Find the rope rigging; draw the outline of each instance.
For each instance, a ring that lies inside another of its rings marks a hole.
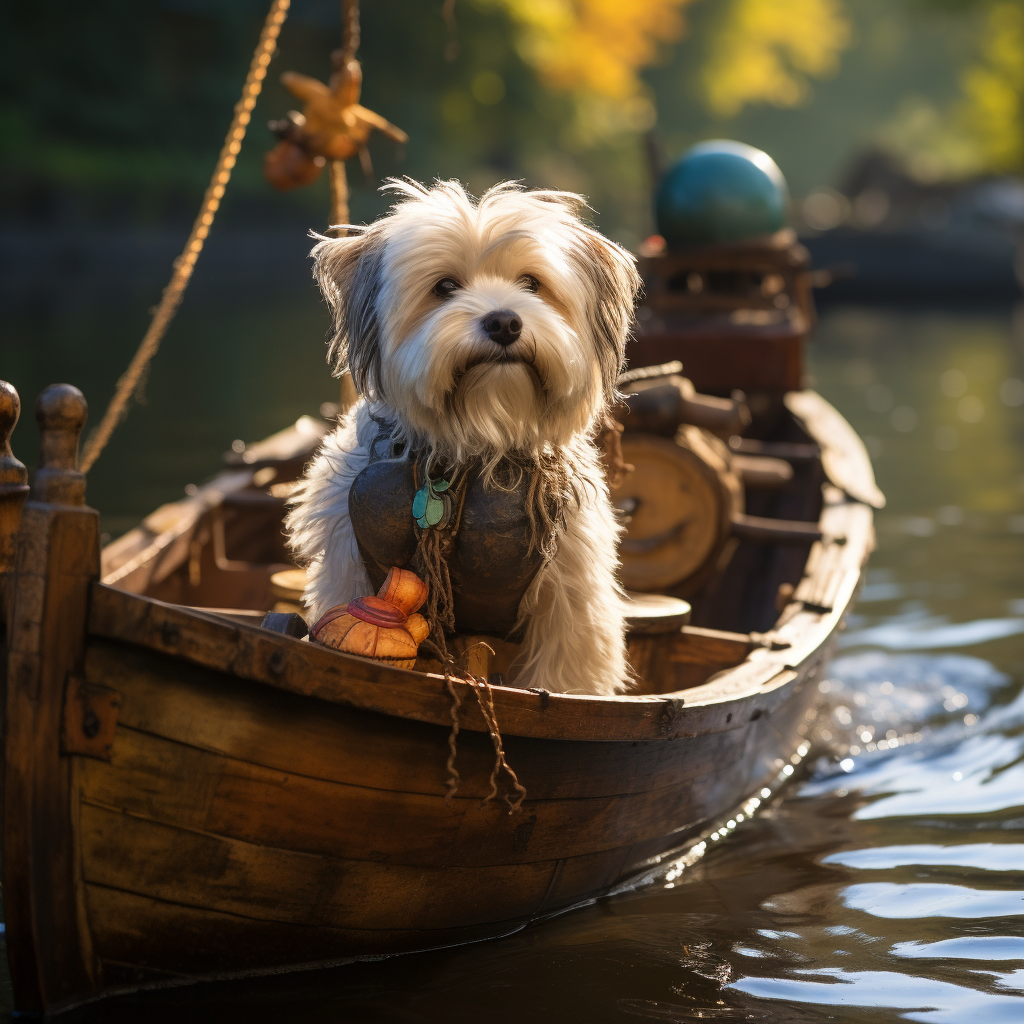
[[[88,472],[97,460],[127,411],[129,402],[144,382],[148,368],[178,308],[188,285],[230,178],[275,49],[282,25],[287,16],[291,0],[273,0],[261,32],[238,103],[199,211],[181,255],[175,260],[172,275],[153,314],[149,327],[127,369],[118,381],[115,392],[100,421],[86,441],[80,464],[81,472]]]

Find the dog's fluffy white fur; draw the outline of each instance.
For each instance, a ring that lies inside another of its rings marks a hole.
[[[286,523],[293,551],[309,575],[304,601],[313,621],[330,608],[372,592],[349,519],[348,496],[352,481],[365,466],[381,421],[395,423],[413,446],[441,453],[450,465],[479,460],[486,471],[508,454],[554,457],[564,468],[574,492],[550,552],[519,607],[524,642],[515,684],[562,692],[613,694],[630,681],[625,652],[623,595],[617,582],[619,528],[592,435],[614,394],[639,284],[632,256],[578,219],[584,200],[569,193],[525,190],[511,182],[493,187],[477,202],[452,180],[428,188],[410,181],[391,181],[386,187],[400,197],[387,216],[340,239],[321,239],[314,249],[316,275],[336,318],[330,354],[338,374],[348,367],[362,398],[322,447],[296,494]],[[521,335],[511,344],[492,341],[482,323],[496,311],[512,311],[521,323]]]

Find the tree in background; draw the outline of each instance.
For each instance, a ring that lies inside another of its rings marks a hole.
[[[975,170],[1020,171],[1024,168],[1024,5],[1019,2],[997,2],[988,9],[977,60],[970,65],[963,75],[964,99],[955,111],[955,129],[965,133],[973,143]]]
[[[710,41],[707,60],[700,74],[707,107],[716,114],[726,117],[735,116],[746,104],[769,103],[782,107],[796,106],[807,101],[811,91],[809,78],[833,77],[839,69],[840,54],[851,41],[850,25],[839,0],[732,0],[719,29]]]
[[[921,10],[955,25],[964,34],[954,72],[957,95],[943,103],[921,96],[904,103],[878,134],[883,147],[902,157],[913,175],[924,181],[953,180],[981,174],[1024,172],[1024,0],[917,0]]]
[[[641,138],[654,126],[674,152],[703,137],[736,136],[781,153],[789,176],[833,174],[841,155],[881,140],[932,176],[1019,169],[1024,161],[1024,0],[377,0],[363,4],[364,102],[411,132],[405,154],[380,141],[373,142],[374,175],[458,176],[478,190],[504,176],[585,192],[602,215],[602,226],[629,242],[649,230],[649,178]],[[38,0],[5,6],[0,16],[0,191],[5,197],[3,219],[56,224],[175,223],[190,216],[220,142],[265,10],[265,0]],[[274,142],[263,125],[294,104],[275,81],[285,68],[325,78],[339,31],[338,0],[296,0],[221,217],[224,221],[320,224],[326,215],[326,182],[284,197],[268,192],[259,173],[262,154]],[[887,75],[921,58],[923,32],[934,46],[939,23],[949,26],[928,78],[886,86],[863,53],[890,47]],[[384,201],[353,171],[352,216],[366,220],[379,212]],[[874,40],[885,23],[892,40]]]
[[[502,6],[520,27],[518,49],[550,88],[574,93],[585,103],[605,100],[607,131],[619,127],[637,131],[652,126],[656,119],[653,98],[639,72],[667,58],[666,44],[677,43],[687,29],[681,12],[699,0],[636,0],[627,4],[612,0],[477,0],[481,5]],[[830,77],[838,70],[840,53],[850,42],[850,28],[840,0],[729,0],[718,23],[712,26],[705,46],[707,56],[699,75],[706,107],[716,115],[730,118],[748,104],[767,103],[789,108],[806,101],[810,93],[808,78]]]

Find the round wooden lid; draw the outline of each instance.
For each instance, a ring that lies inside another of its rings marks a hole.
[[[676,632],[689,622],[691,615],[691,606],[687,601],[664,595],[627,592],[628,604],[626,618],[628,632],[633,635],[646,635],[670,633]]]
[[[305,570],[295,568],[277,572],[271,575],[271,593],[276,599],[300,603],[307,582]]]

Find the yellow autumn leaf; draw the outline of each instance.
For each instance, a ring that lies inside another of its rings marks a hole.
[[[1024,164],[1024,10],[1017,4],[1008,2],[995,5],[989,13],[981,47],[981,60],[965,72],[962,81],[964,99],[959,111],[960,127],[975,142],[979,167],[996,171],[1019,170]]]
[[[800,104],[809,94],[808,76],[822,79],[838,71],[840,54],[850,41],[850,26],[844,14],[840,0],[732,0],[709,47],[709,55],[700,75],[706,102],[712,111],[721,116],[733,116],[749,103],[767,103],[787,107]]]
[[[542,80],[552,89],[588,94],[612,100],[627,100],[640,94],[644,89],[638,71],[654,62],[661,46],[677,41],[684,33],[685,23],[680,11],[694,0],[483,0],[484,4],[503,8],[520,29],[516,47],[525,61],[536,68]]]

